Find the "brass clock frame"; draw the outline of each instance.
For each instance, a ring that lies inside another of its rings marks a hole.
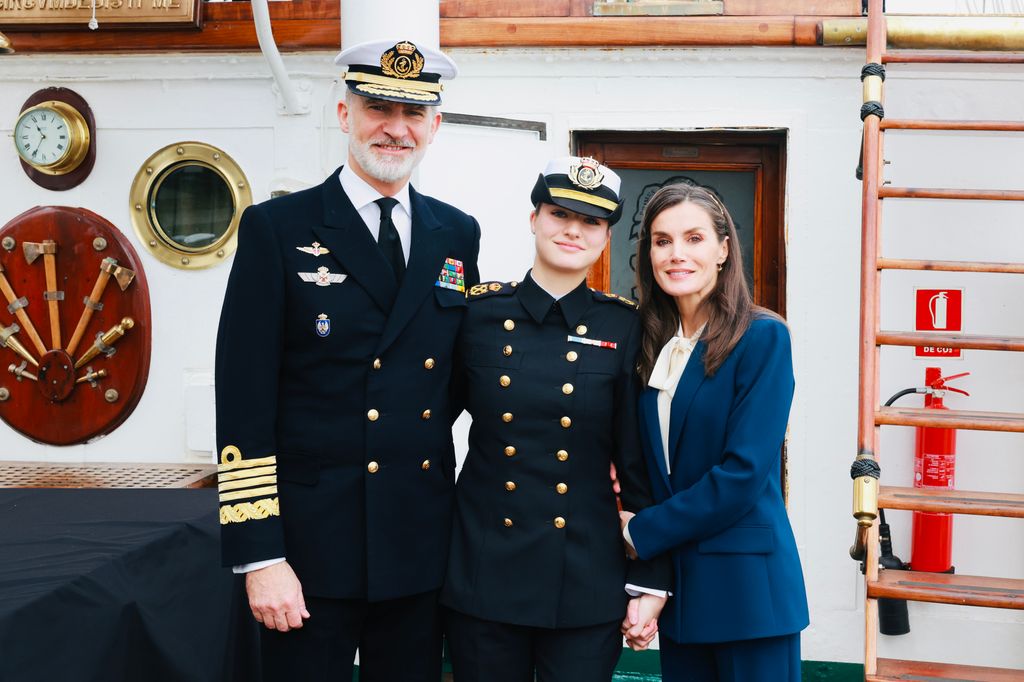
[[[237,247],[237,232],[242,212],[252,203],[252,194],[248,180],[239,165],[223,150],[202,142],[191,141],[172,144],[160,149],[148,158],[136,175],[130,191],[129,208],[132,225],[145,248],[161,262],[180,269],[194,270],[213,266],[227,259]],[[154,210],[156,193],[172,171],[187,166],[199,166],[213,171],[221,177],[231,194],[234,210],[228,227],[218,239],[209,245],[193,248],[185,246],[173,240],[159,223]]]
[[[23,103],[15,124],[30,110],[49,108],[60,112],[74,129],[68,153],[53,164],[37,164],[27,161],[17,149],[16,154],[23,170],[32,181],[43,188],[54,191],[64,191],[80,185],[92,172],[95,162],[97,143],[95,118],[87,101],[75,91],[61,87],[48,87],[34,93]]]
[[[21,149],[16,145],[19,156],[23,161],[41,173],[56,176],[65,175],[78,168],[86,159],[92,140],[88,124],[84,115],[77,109],[66,102],[57,100],[48,100],[27,108],[20,113],[15,124],[16,130],[23,119],[35,113],[46,110],[57,111],[68,123],[69,142],[68,147],[62,157],[49,164],[39,164],[21,154]]]

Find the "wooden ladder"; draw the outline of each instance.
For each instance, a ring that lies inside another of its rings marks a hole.
[[[879,485],[877,459],[880,425],[891,425],[1017,432],[1024,432],[1024,414],[879,407],[879,356],[881,346],[939,345],[963,349],[1024,351],[1024,338],[928,332],[881,331],[879,325],[881,272],[888,269],[1024,274],[1023,263],[916,260],[884,258],[880,251],[881,206],[884,199],[921,198],[964,200],[1024,201],[1024,191],[894,187],[882,184],[884,131],[890,130],[998,131],[1024,132],[1024,121],[949,121],[882,118],[884,73],[876,66],[888,63],[1024,63],[1024,52],[967,52],[951,50],[887,50],[887,28],[881,0],[869,0],[867,58],[864,81],[863,191],[858,454],[851,475],[854,479],[854,513],[859,529],[850,555],[866,562],[865,679],[869,682],[921,680],[947,680],[995,682],[1024,679],[1024,671],[877,658],[878,598],[1001,608],[1024,609],[1024,580],[881,569],[877,508],[1024,518],[1024,494],[933,490]]]

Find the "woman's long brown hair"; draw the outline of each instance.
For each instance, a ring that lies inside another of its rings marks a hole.
[[[742,256],[734,223],[723,203],[711,189],[694,184],[674,184],[663,187],[652,196],[645,208],[637,251],[636,278],[643,337],[637,370],[645,384],[663,346],[680,328],[680,316],[675,301],[658,286],[654,278],[651,257],[651,224],[663,211],[679,204],[689,202],[705,210],[709,215],[719,243],[729,239],[728,255],[718,275],[716,285],[701,305],[709,317],[700,339],[706,344],[704,359],[705,374],[711,377],[721,365],[745,333],[755,315],[777,315],[754,305],[744,274]]]

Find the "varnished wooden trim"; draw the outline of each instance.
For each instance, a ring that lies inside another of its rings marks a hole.
[[[446,48],[499,47],[527,47],[746,46],[817,46],[816,30],[821,16],[606,17],[574,16],[560,17],[498,18],[441,18],[440,23],[441,44]],[[51,31],[1,26],[19,53],[58,52],[156,52],[174,50],[207,51],[259,50],[248,2],[219,2],[206,5],[203,30],[86,30]],[[340,43],[340,21],[338,3],[325,0],[296,0],[270,3],[274,35],[279,48],[286,51],[339,49]]]

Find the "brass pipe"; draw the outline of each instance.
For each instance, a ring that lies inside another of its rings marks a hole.
[[[887,47],[899,49],[941,49],[987,51],[1024,51],[1024,19],[1018,17],[1000,16],[927,16],[889,15],[885,17],[887,29]],[[866,44],[867,30],[867,18],[849,19],[826,19],[821,22],[821,35],[820,44],[827,46],[861,46]]]

